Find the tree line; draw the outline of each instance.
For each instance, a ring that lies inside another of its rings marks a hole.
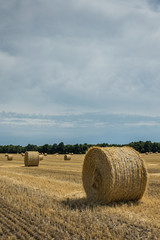
[[[53,154],[57,153],[62,154],[74,153],[75,154],[85,154],[88,149],[89,148],[93,146],[106,147],[117,146],[119,147],[124,146],[128,146],[132,147],[140,153],[151,152],[155,153],[156,152],[160,152],[160,143],[155,143],[157,142],[152,143],[151,141],[142,142],[144,141],[141,141],[137,142],[132,142],[128,144],[122,144],[124,145],[116,144],[110,144],[106,143],[98,144],[86,144],[88,143],[71,145],[69,144],[65,145],[62,141],[58,144],[54,143],[53,145],[45,144],[41,146],[34,145],[32,144],[28,144],[27,146],[13,145],[3,145],[5,146],[0,145],[0,153],[21,153],[27,151],[37,151],[41,153]]]

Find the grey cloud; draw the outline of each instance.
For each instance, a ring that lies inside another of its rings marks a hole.
[[[0,33],[2,37],[0,57],[0,65],[2,93],[0,97],[0,108],[7,111],[30,112],[58,113],[66,111],[73,112],[77,111],[84,112],[98,110],[113,112],[146,113],[154,114],[158,112],[159,108],[159,94],[158,90],[159,82],[159,18],[159,14],[150,7],[147,1],[115,1],[111,2],[107,1],[89,1],[53,1],[49,0],[45,1],[16,1],[1,1],[0,19],[2,24],[0,28]]]
[[[48,127],[52,125],[54,126],[57,125],[61,126],[62,124],[67,126],[67,123],[70,123],[70,127],[85,126],[85,127],[97,125],[98,126],[106,124],[107,125],[113,125],[113,127],[116,122],[117,125],[125,125],[129,124],[134,126],[139,125],[154,125],[156,126],[160,124],[160,116],[155,116],[153,117],[145,115],[141,115],[121,114],[110,114],[103,112],[93,112],[80,114],[76,114],[66,113],[61,115],[57,115],[49,114],[51,115],[33,114],[23,114],[12,112],[6,112],[2,111],[4,112],[0,112],[0,124],[9,125],[19,125],[17,124],[22,123],[25,125],[48,125]]]
[[[149,139],[153,141],[158,141],[157,137],[159,132],[160,121],[160,117],[154,117],[137,115],[115,114],[108,114],[103,112],[99,112],[80,114],[72,115],[74,114],[52,115],[30,114],[22,114],[10,112],[0,112],[0,130],[1,134],[0,139],[0,144],[9,144],[11,143],[23,145],[30,143],[39,144],[39,145],[47,143],[54,144],[52,143],[63,141],[67,144],[68,143],[82,143],[86,142],[91,143],[103,142],[114,143],[127,143],[132,141],[145,140]]]
[[[149,0],[147,1],[151,9],[158,12],[160,11],[160,1],[158,0]]]

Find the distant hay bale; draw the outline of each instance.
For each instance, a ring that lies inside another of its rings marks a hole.
[[[7,160],[11,161],[12,159],[13,161],[13,155],[9,155],[11,154],[7,155]]]
[[[5,153],[5,156],[8,156],[8,153]]]
[[[133,149],[129,147],[107,147],[103,148],[97,147],[93,147],[88,150],[85,156],[82,173],[83,186],[85,190],[88,200],[95,200],[104,203],[108,203],[118,201],[122,201],[137,200],[141,199],[146,189],[147,183],[147,171],[144,162],[140,157],[139,153]]]
[[[54,153],[53,156],[58,156],[60,154],[58,153]]]
[[[43,159],[43,155],[41,153],[39,156],[39,161],[42,161]]]
[[[71,156],[66,154],[64,156],[64,160],[71,160]]]
[[[26,151],[25,154],[24,158],[24,162],[25,166],[38,166],[39,164],[39,152],[33,151]]]
[[[47,156],[47,153],[44,153],[44,156]]]

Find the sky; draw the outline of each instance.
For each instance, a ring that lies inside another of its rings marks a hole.
[[[39,145],[63,142],[67,144],[86,143],[94,144],[98,143],[125,144],[135,141],[145,141],[160,142],[160,23],[160,1],[156,0],[111,0],[26,0],[0,0],[0,126],[0,145],[21,145],[34,144]]]

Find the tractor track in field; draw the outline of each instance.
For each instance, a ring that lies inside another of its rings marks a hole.
[[[44,239],[48,239],[46,240],[55,239],[47,235],[43,232],[41,232],[35,224],[34,221],[28,218],[23,214],[17,212],[16,210],[12,209],[3,202],[0,202],[0,225],[2,226],[1,229],[5,235],[10,236],[12,236],[11,235],[16,237],[16,239],[25,239],[23,240],[33,239],[40,240]]]

